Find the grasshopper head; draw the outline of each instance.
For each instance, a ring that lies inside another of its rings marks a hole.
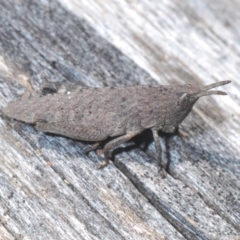
[[[227,84],[228,84],[232,81],[226,80],[228,81],[223,81],[211,84],[206,86],[202,88],[197,88],[190,85],[189,84],[185,85],[177,86],[173,90],[171,94],[169,103],[166,115],[165,123],[162,129],[163,132],[174,132],[176,127],[184,120],[191,110],[196,101],[201,97],[211,95],[226,95],[227,93],[220,91],[207,91],[213,88]]]

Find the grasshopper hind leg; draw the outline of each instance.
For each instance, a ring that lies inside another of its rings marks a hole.
[[[162,150],[159,139],[158,130],[152,129],[152,130],[155,146],[156,151],[157,155],[157,159],[158,169],[160,174],[162,178],[165,178],[166,176],[166,166],[163,165],[162,160]]]

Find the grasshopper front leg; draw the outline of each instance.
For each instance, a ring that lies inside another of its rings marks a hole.
[[[156,151],[157,155],[157,163],[159,171],[162,177],[163,178],[167,177],[166,176],[165,168],[162,162],[162,150],[159,139],[158,130],[154,129],[150,129],[152,130],[155,146]]]
[[[105,159],[105,161],[101,163],[98,167],[98,169],[100,169],[108,165],[111,157],[112,152],[116,147],[129,140],[138,134],[140,133],[138,132],[132,132],[127,134],[114,139],[107,143],[104,148],[103,151]]]

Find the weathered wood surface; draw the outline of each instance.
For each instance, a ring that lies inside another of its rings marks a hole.
[[[44,134],[25,124],[10,121],[0,114],[0,239],[240,239],[240,205],[239,104],[240,42],[239,15],[240,5],[238,1],[136,1],[60,1],[6,1],[0,0],[0,105],[1,109],[11,100],[19,98],[27,90],[39,92],[42,84],[47,81],[63,83],[69,81],[84,85],[97,87],[122,85],[191,83],[199,86],[225,79],[233,80],[232,84],[224,87],[230,96],[218,96],[201,99],[192,112],[182,125],[182,129],[189,134],[187,139],[174,136],[163,139],[166,146],[164,157],[170,159],[169,174],[166,179],[161,179],[157,172],[154,147],[148,132],[135,138],[136,144],[147,138],[150,144],[146,152],[132,142],[116,151],[115,162],[100,171],[94,168],[103,159],[95,153],[85,156],[82,151],[89,144],[60,137]]]

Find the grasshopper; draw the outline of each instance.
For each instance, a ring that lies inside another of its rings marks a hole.
[[[61,135],[78,140],[97,142],[88,151],[97,149],[102,141],[112,138],[109,142],[105,144],[103,150],[105,161],[100,164],[98,168],[102,168],[106,166],[111,158],[111,154],[114,149],[121,144],[129,140],[146,129],[151,129],[153,135],[158,161],[159,170],[162,171],[164,167],[161,160],[161,148],[158,132],[169,133],[173,133],[190,112],[193,106],[200,97],[211,95],[226,95],[226,93],[221,91],[207,91],[213,88],[227,84],[231,82],[227,80],[211,84],[201,88],[196,87],[189,84],[182,85],[138,86],[120,87],[88,88],[77,89],[69,93],[62,94],[58,93],[18,100],[9,103],[3,111],[8,117],[31,124],[35,124],[37,129],[44,132],[52,133]]]

